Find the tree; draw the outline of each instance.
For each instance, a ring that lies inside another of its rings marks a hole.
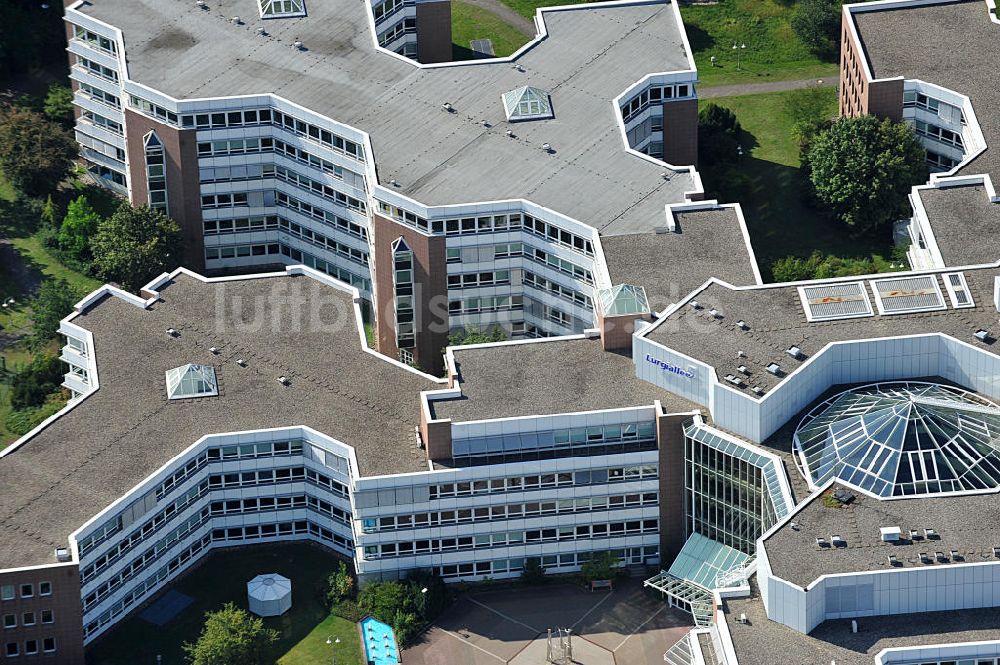
[[[58,220],[59,213],[58,208],[54,202],[51,194],[49,194],[45,202],[42,206],[39,217],[41,222],[44,227],[51,230],[57,228],[59,223]]]
[[[112,216],[100,222],[91,243],[94,266],[102,279],[117,282],[127,289],[136,290],[160,273],[176,266],[181,248],[181,239],[179,227],[159,211],[146,207],[134,207],[124,202]]]
[[[612,579],[620,565],[620,561],[617,555],[610,551],[604,551],[595,554],[581,566],[581,574],[585,581],[590,582],[597,580],[605,580]]]
[[[70,86],[57,83],[52,83],[49,88],[44,102],[43,111],[45,116],[50,120],[69,126],[73,125],[74,119],[73,92]]]
[[[521,575],[521,581],[527,585],[535,586],[543,584],[547,581],[545,575],[545,569],[538,557],[530,557],[525,559]]]
[[[500,326],[492,326],[484,331],[479,331],[468,325],[464,330],[455,332],[449,335],[449,345],[453,346],[475,344],[504,341],[508,338]]]
[[[227,603],[221,610],[206,613],[206,619],[199,638],[194,644],[184,643],[183,648],[191,665],[260,665],[265,651],[276,642],[279,636],[278,631],[265,628],[263,620],[258,617],[253,617],[245,610],[238,608],[232,603]]]
[[[4,0],[0,5],[0,79],[24,75],[29,69],[50,63],[59,63],[65,66],[66,32],[62,17],[62,5],[54,3],[40,3],[35,0]]]
[[[345,562],[341,561],[337,570],[329,575],[328,580],[328,584],[327,599],[331,606],[335,605],[341,601],[353,597],[354,591],[354,579],[348,570]]]
[[[392,623],[398,611],[406,613],[416,613],[418,609],[412,592],[408,585],[397,581],[371,582],[361,590],[358,599],[358,604],[362,611],[386,623]]]
[[[390,623],[391,623],[396,640],[400,646],[405,646],[410,644],[420,631],[421,625],[419,617],[415,613],[397,610]]]
[[[0,168],[16,188],[31,196],[41,195],[55,190],[61,180],[67,176],[77,155],[77,145],[69,133],[57,124],[47,120],[41,114],[25,109],[7,108],[0,115]]]
[[[832,207],[836,215],[848,224],[864,230],[891,223],[905,214],[907,195],[913,186],[926,182],[928,174],[924,150],[910,126],[887,119],[880,120],[870,115],[851,118],[840,118],[815,138],[809,153],[810,179],[819,199]]]
[[[799,0],[791,21],[791,26],[796,35],[814,55],[825,60],[834,61],[839,56],[841,19],[841,0]]]
[[[30,365],[15,376],[12,385],[10,396],[11,405],[13,409],[18,410],[31,409],[42,405],[48,396],[60,390],[64,369],[61,361],[56,355],[49,353],[42,353],[35,356]]]
[[[95,235],[101,220],[100,215],[94,210],[85,196],[81,195],[71,202],[67,207],[67,211],[62,222],[57,239],[59,248],[79,260],[88,260],[91,254],[90,241]]]
[[[703,166],[713,166],[726,164],[736,160],[742,128],[733,111],[710,102],[699,112],[698,135],[698,143],[699,163]]]
[[[39,348],[52,339],[56,338],[60,321],[72,312],[74,305],[81,295],[72,289],[65,281],[58,279],[50,279],[42,282],[38,292],[32,304],[33,322],[33,331],[30,341],[30,345],[35,348]]]

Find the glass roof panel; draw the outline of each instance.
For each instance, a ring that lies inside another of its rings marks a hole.
[[[184,366],[178,367],[166,371],[166,379],[168,399],[179,399],[212,396],[218,395],[217,375],[213,366],[189,364]]]
[[[650,312],[644,287],[627,284],[622,284],[609,288],[601,289],[598,293],[598,298],[605,316],[611,316],[644,313]]]
[[[1000,487],[1000,407],[972,393],[942,384],[907,382],[865,385],[836,395],[819,405],[803,418],[794,435],[794,446],[810,483],[817,487],[833,477],[883,496],[906,496],[952,491],[977,490]]]
[[[259,0],[260,14],[262,18],[274,18],[304,16],[306,13],[304,0]]]
[[[527,120],[546,119],[554,117],[550,96],[546,91],[530,86],[524,86],[507,92],[502,95],[502,99],[507,119],[512,122]]]

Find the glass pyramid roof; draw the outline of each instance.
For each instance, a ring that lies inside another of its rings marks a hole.
[[[166,379],[168,399],[179,399],[212,396],[218,395],[218,390],[216,374],[214,367],[204,365],[189,364],[171,369],[166,371]]]
[[[640,286],[622,284],[609,288],[601,289],[598,294],[600,304],[605,316],[611,316],[644,313],[650,312],[644,288]]]
[[[801,422],[795,432],[793,442],[800,466],[809,481],[816,487],[835,477],[844,482],[882,497],[894,497],[992,489],[1000,486],[1000,407],[972,393],[940,384],[908,382],[867,385],[838,394],[813,409]]]
[[[549,94],[539,88],[524,86],[507,92],[502,95],[502,99],[507,119],[512,122],[528,120],[545,119],[554,117]]]

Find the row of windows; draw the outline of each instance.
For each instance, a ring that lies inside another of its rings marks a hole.
[[[343,138],[329,131],[295,118],[288,114],[269,109],[247,110],[188,115],[182,115],[182,126],[186,128],[195,127],[199,129],[234,127],[239,127],[247,125],[272,124],[358,160],[364,159],[364,151],[360,144]]]
[[[946,170],[950,170],[959,164],[959,161],[932,151],[927,149],[926,154],[926,161],[932,166]]]
[[[110,38],[99,35],[77,25],[73,25],[74,39],[81,41],[90,47],[112,55],[117,55],[117,47],[114,41]]]
[[[87,59],[80,56],[76,56],[76,64],[92,74],[106,80],[118,83],[118,73],[114,70]]]
[[[625,123],[629,122],[634,116],[642,112],[651,104],[655,104],[676,98],[685,98],[691,95],[691,86],[687,83],[677,85],[671,85],[652,87],[645,90],[624,103],[621,108],[622,115]]]
[[[198,143],[198,153],[200,157],[252,154],[267,152],[273,152],[313,167],[359,188],[364,188],[364,177],[302,149],[291,145],[279,140],[267,137],[258,138],[224,139]]]
[[[915,130],[917,134],[923,136],[960,148],[964,148],[964,145],[961,134],[952,131],[935,125],[929,124],[917,119],[915,122]]]
[[[430,500],[449,497],[511,492],[517,492],[563,486],[599,484],[657,478],[659,468],[654,464],[641,464],[613,468],[500,478],[433,485],[429,487]]]
[[[523,295],[501,295],[499,296],[484,296],[453,300],[449,300],[449,314],[452,315],[484,313],[502,311],[517,311],[523,309]]]
[[[209,507],[209,511],[212,516],[255,513],[306,507],[319,512],[345,525],[350,525],[351,516],[350,512],[321,499],[308,495],[303,495],[234,499],[222,501],[213,501]]]
[[[19,597],[23,599],[26,599],[35,597],[36,588],[33,583],[24,583],[19,585],[6,585],[0,586],[0,601],[12,601]],[[37,588],[38,596],[48,596],[52,594],[52,589],[51,582],[44,581],[38,583]]]
[[[461,235],[525,230],[589,256],[593,256],[593,247],[590,240],[528,215],[519,213],[503,214],[466,218],[428,221],[410,212],[380,201],[379,206],[380,212],[396,220],[424,231],[436,234]]]
[[[354,236],[367,240],[368,236],[367,231],[363,226],[347,220],[323,209],[291,197],[284,193],[279,191],[275,197],[277,205],[290,208],[308,216],[320,220]]]
[[[406,6],[415,4],[413,0],[385,0],[385,1],[373,7],[374,22],[377,25]]]
[[[525,270],[523,276],[523,284],[541,290],[546,291],[556,296],[588,309],[594,308],[590,297],[530,271]],[[569,321],[560,317],[557,322],[569,325]]]
[[[511,270],[498,270],[496,271],[481,272],[458,274],[449,274],[447,278],[448,289],[470,288],[492,286],[509,285],[511,282]]]
[[[547,448],[529,448],[509,450],[490,449],[480,450],[470,449],[454,452],[454,461],[455,465],[475,466],[503,464],[565,458],[566,457],[618,455],[656,450],[656,441],[633,441],[631,442],[601,443],[588,443],[569,449]],[[528,334],[533,334],[529,329]]]
[[[439,566],[436,571],[441,577],[449,579],[477,576],[487,576],[510,573],[517,573],[524,569],[525,558],[505,559],[470,563],[450,564]],[[545,570],[577,568],[591,559],[597,552],[582,552],[578,553],[567,553],[537,557],[538,561]],[[658,548],[654,546],[628,548],[614,552],[624,564],[643,564],[647,559],[658,556]]]
[[[598,426],[565,428],[556,430],[455,439],[453,449],[456,456],[467,454],[493,454],[498,452],[553,449],[571,450],[590,446],[605,446],[609,444],[628,443],[656,442],[655,422],[645,422]],[[581,454],[575,450],[572,454]]]
[[[308,228],[279,217],[279,224],[280,228],[294,236],[299,237],[311,243],[337,253],[367,268],[369,259],[368,253],[337,241],[329,237],[316,232]]]
[[[81,110],[82,119],[118,135],[122,135],[123,131],[122,124],[86,109]]]
[[[477,521],[498,521],[547,515],[612,510],[623,508],[645,506],[653,506],[658,504],[658,495],[654,492],[622,495],[600,496],[498,505],[455,510],[448,510],[365,519],[361,522],[364,533],[476,522]]]
[[[37,623],[46,624],[54,624],[54,618],[53,611],[50,609],[44,609],[37,613],[32,611],[22,613],[20,625],[27,627],[33,626]],[[18,614],[4,614],[3,619],[3,629],[12,629],[18,626]]]
[[[416,18],[406,18],[397,23],[391,28],[378,36],[378,41],[380,46],[384,47],[402,37],[406,34],[416,32]]]
[[[594,282],[591,271],[584,268],[544,250],[521,243],[505,243],[492,246],[492,257],[484,257],[484,253],[488,253],[490,247],[470,248],[447,248],[446,253],[447,263],[461,263],[463,259],[463,251],[471,251],[473,255],[473,260],[485,262],[491,260],[521,256],[564,273],[591,284]]]
[[[275,176],[296,186],[328,199],[352,210],[365,213],[367,208],[365,201],[352,197],[329,186],[311,179],[290,169],[281,166],[273,167]],[[269,177],[267,164],[265,164],[263,177]]]
[[[294,261],[323,272],[355,287],[362,291],[371,293],[371,282],[368,278],[351,272],[327,261],[318,258],[306,252],[281,244],[280,249],[282,254],[289,257]]]
[[[941,115],[950,115],[960,112],[958,108],[949,104],[915,91],[904,91],[903,98],[903,103],[904,107],[913,107],[918,108]],[[962,114],[961,121],[963,125],[967,122]],[[943,110],[947,112],[944,114],[940,113]]]
[[[329,237],[275,215],[225,220],[207,220],[203,222],[204,235],[209,236],[248,232],[256,232],[280,229],[306,241],[341,255],[368,268],[368,253],[337,241]],[[280,253],[280,249],[273,252],[267,250],[267,244],[258,246],[266,248],[254,254],[253,245],[245,246],[242,250],[235,247],[226,251],[225,257],[222,250],[227,248],[207,248],[205,258],[232,258],[236,256],[247,256]],[[251,247],[248,254],[246,247]]]
[[[81,92],[90,98],[116,109],[121,109],[120,99],[116,96],[110,93],[86,83],[79,83],[78,91]]]
[[[203,220],[203,232],[205,236],[246,232],[255,232],[271,230],[275,230],[279,228],[278,216],[274,215],[267,216],[256,216],[244,218],[223,220]]]
[[[569,541],[623,536],[658,532],[658,519],[650,519],[583,525],[576,525],[483,534],[450,538],[428,539],[364,546],[364,559],[373,559],[409,556],[420,554],[490,548],[549,542]]]
[[[136,109],[145,114],[156,118],[162,121],[176,126],[178,122],[177,114],[166,109],[134,95],[129,95],[129,104],[132,108]]]
[[[35,639],[27,640],[23,644],[23,653],[21,650],[21,644],[17,642],[6,642],[4,652],[9,659],[23,654],[27,656],[39,654],[39,641]],[[41,644],[41,648],[44,653],[52,653],[57,650],[55,638],[51,637],[42,638]]]

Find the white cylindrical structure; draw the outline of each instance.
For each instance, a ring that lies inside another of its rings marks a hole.
[[[292,604],[291,583],[289,579],[277,574],[261,574],[247,583],[249,610],[258,616],[265,617],[280,616],[290,609]]]

